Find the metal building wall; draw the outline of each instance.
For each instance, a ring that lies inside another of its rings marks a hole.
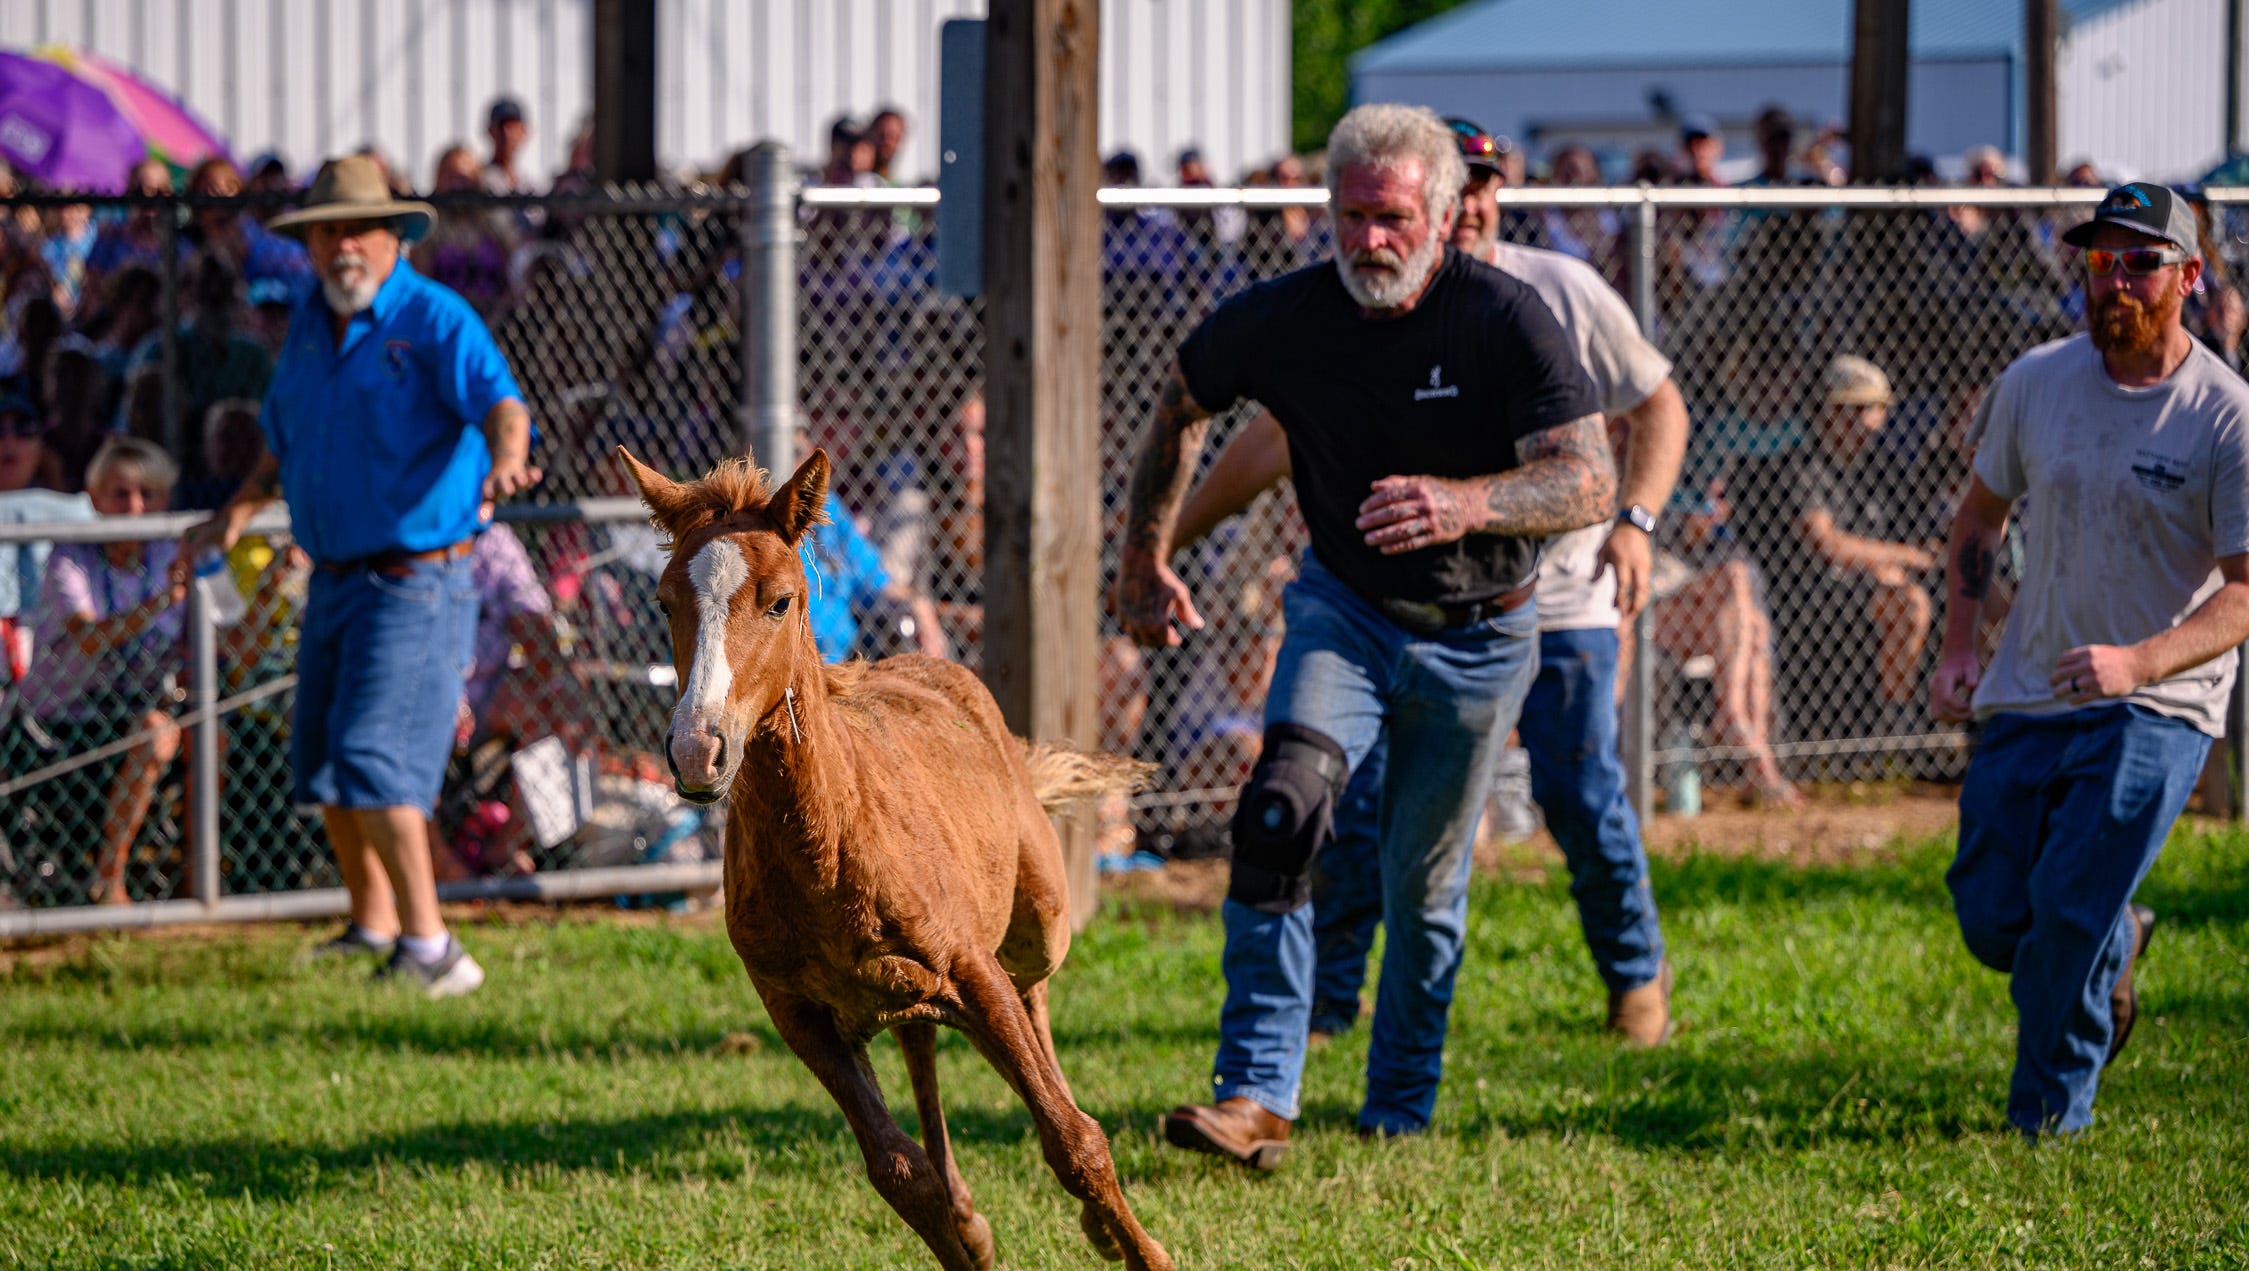
[[[1470,117],[1491,129],[1530,142],[1534,153],[1545,155],[1561,144],[1579,142],[1628,154],[1645,145],[1669,152],[1677,144],[1674,127],[1654,119],[1647,104],[1656,92],[1668,96],[1680,110],[1711,114],[1725,132],[1728,158],[1746,174],[1754,169],[1752,122],[1763,107],[1776,102],[1814,123],[1846,117],[1848,110],[1848,64],[1796,64],[1466,68],[1456,71],[1376,71],[1356,77],[1355,100],[1403,100]],[[1998,58],[1923,58],[1909,69],[1909,146],[1916,151],[1948,157],[1976,144],[2004,143],[2012,130],[2009,63]]]
[[[373,140],[426,184],[436,153],[453,140],[481,146],[483,108],[501,91],[519,96],[533,119],[532,171],[541,175],[561,167],[570,135],[591,107],[590,0],[5,0],[0,3],[0,47],[61,43],[89,46],[166,84],[230,138],[239,157],[277,148],[297,167]],[[667,167],[713,168],[731,151],[765,136],[780,136],[810,162],[824,155],[827,124],[838,112],[864,115],[885,102],[904,108],[912,126],[899,170],[910,179],[934,173],[937,28],[943,18],[982,14],[984,0],[659,0],[659,153]],[[1103,0],[1102,147],[1137,149],[1151,178],[1168,174],[1170,157],[1181,145],[1200,144],[1223,180],[1287,146],[1290,103],[1288,0]]]
[[[2089,158],[2104,175],[2175,180],[2194,179],[2224,158],[2226,0],[2135,0],[2070,26],[2058,54],[2057,159],[2065,165]]]

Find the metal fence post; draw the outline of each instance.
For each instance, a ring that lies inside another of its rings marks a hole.
[[[1626,768],[1628,797],[1638,819],[1645,825],[1653,813],[1653,634],[1652,603],[1648,603],[1634,617],[1633,653],[1622,715],[1622,760]],[[1656,205],[1644,197],[1632,206],[1627,228],[1633,312],[1644,336],[1651,342],[1657,341],[1655,289],[1657,230]]]
[[[192,808],[189,830],[194,894],[206,906],[216,907],[220,897],[219,865],[220,859],[218,717],[218,663],[213,618],[201,585],[189,587],[187,611],[192,669],[190,708],[194,718],[189,796]],[[218,585],[233,586],[232,578],[222,574]]]
[[[786,145],[767,141],[749,151],[742,176],[749,184],[749,199],[740,218],[742,270],[739,292],[742,371],[740,423],[743,440],[760,465],[783,477],[795,467],[795,428],[799,415],[797,375],[797,218],[798,184]]]

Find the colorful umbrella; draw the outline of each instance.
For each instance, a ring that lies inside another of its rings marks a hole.
[[[221,137],[178,98],[129,69],[86,49],[43,45],[35,55],[62,68],[105,93],[133,125],[150,154],[184,170],[209,157],[229,157],[227,145]]]
[[[0,153],[16,170],[54,189],[115,194],[124,188],[131,166],[146,154],[140,133],[107,94],[61,67],[36,58],[0,51]]]

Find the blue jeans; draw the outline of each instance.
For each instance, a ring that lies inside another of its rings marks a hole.
[[[467,559],[412,564],[399,576],[366,569],[345,573],[315,569],[304,609],[297,658],[299,680],[292,723],[291,750],[294,801],[349,808],[408,806],[430,810],[435,804],[450,754],[465,674],[471,661],[479,603]]]
[[[1964,942],[1979,962],[2011,975],[2011,994],[2018,1013],[2017,1051],[2007,1108],[2008,1121],[2027,1133],[2086,1128],[2112,1032],[2110,995],[2129,958],[2134,934],[2126,909],[2199,777],[2212,739],[2188,725],[2133,705],[2109,705],[2046,718],[2000,713],[1987,720],[1961,789],[1958,852],[1947,876]]]
[[[1267,701],[1265,723],[1295,723],[1332,737],[1355,767],[1385,735],[1392,759],[1376,811],[1384,916],[1391,935],[1383,960],[1360,1127],[1395,1134],[1425,1129],[1433,1112],[1453,985],[1463,946],[1472,837],[1499,744],[1514,722],[1535,666],[1535,605],[1463,628],[1417,637],[1398,626],[1307,555],[1302,573],[1283,596],[1286,632]],[[1224,907],[1226,992],[1213,1078],[1217,1098],[1246,1097],[1284,1118],[1296,1118],[1312,993],[1313,947],[1310,906],[1277,915],[1228,900]]]
[[[1565,856],[1584,935],[1598,972],[1610,991],[1620,992],[1651,982],[1660,974],[1664,948],[1638,824],[1626,794],[1624,770],[1617,756],[1617,718],[1614,695],[1618,641],[1613,628],[1542,632],[1537,673],[1524,702],[1517,729],[1530,758],[1532,794]],[[1331,1034],[1347,1030],[1355,1020],[1366,961],[1380,914],[1373,817],[1383,779],[1385,747],[1379,742],[1357,769],[1338,809],[1334,840],[1317,858],[1313,875],[1314,937],[1317,963],[1312,1027]]]

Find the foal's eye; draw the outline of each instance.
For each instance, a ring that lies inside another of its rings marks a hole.
[[[787,615],[793,600],[793,594],[784,594],[771,605],[768,611],[768,616],[775,617],[781,617]]]

